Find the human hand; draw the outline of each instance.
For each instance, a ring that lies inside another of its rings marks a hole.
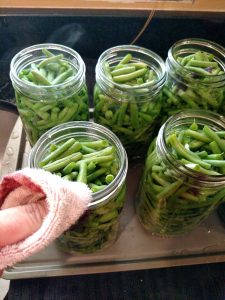
[[[72,182],[65,180],[58,176],[40,169],[34,169],[26,168],[5,176],[0,184],[0,269],[4,269],[7,266],[12,266],[46,247],[79,220],[88,207],[88,205],[92,200],[92,195],[91,191],[86,184],[79,182]]]
[[[13,207],[8,207],[8,209],[6,205],[4,210],[0,210],[0,248],[16,243],[26,238],[35,232],[41,227],[43,220],[47,213],[46,201],[41,200],[40,201],[33,203],[26,204]],[[0,270],[0,277],[2,274],[4,270]]]

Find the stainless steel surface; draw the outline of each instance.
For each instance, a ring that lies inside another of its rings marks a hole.
[[[136,216],[133,203],[137,186],[141,171],[140,165],[130,168],[127,181],[128,189],[126,204],[122,214],[121,221],[120,232],[116,243],[109,248],[93,254],[84,255],[80,254],[72,255],[68,255],[63,253],[58,250],[55,243],[53,243],[43,250],[25,261],[18,264],[12,268],[8,268],[4,273],[4,278],[9,279],[14,279],[53,276],[62,276],[78,274],[85,274],[145,269],[186,265],[220,262],[225,262],[225,231],[216,214],[211,215],[208,219],[189,234],[181,237],[171,238],[163,238],[152,235],[146,232],[140,224]],[[11,165],[22,167],[26,166],[30,148],[24,139],[21,122],[18,120],[14,130],[19,136],[20,142],[16,139],[21,148],[16,152],[13,153],[11,161],[15,161]],[[11,137],[7,147],[15,145],[15,139]],[[6,163],[2,175],[8,171]],[[9,159],[6,154],[5,159]]]

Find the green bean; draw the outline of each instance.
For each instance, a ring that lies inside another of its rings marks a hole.
[[[82,149],[85,154],[95,153],[96,151],[96,150],[87,146],[83,145],[82,144]]]
[[[195,153],[190,151],[183,146],[178,140],[175,134],[173,134],[169,137],[168,141],[178,154],[190,160],[190,161],[195,163],[198,164],[206,169],[208,169],[210,168],[210,164],[201,160]]]
[[[168,185],[161,191],[157,194],[156,199],[160,199],[164,197],[169,197],[174,194],[175,191],[183,184],[182,180],[177,180],[179,181],[176,181]]]
[[[83,156],[84,160],[85,159],[100,157],[113,154],[115,150],[116,149],[112,146],[109,146],[105,147],[105,148],[93,153],[85,154]]]
[[[111,74],[112,76],[116,76],[126,74],[128,74],[132,72],[136,71],[136,70],[135,66],[125,66],[125,67],[118,69],[112,71]]]
[[[197,140],[208,143],[211,142],[211,139],[201,133],[198,132],[190,129],[186,130],[185,134]]]
[[[87,158],[86,157],[85,159],[83,154],[83,158],[87,163],[91,163],[92,162],[96,164],[96,163],[99,164],[100,164],[113,161],[114,159],[114,155],[112,154],[109,155],[95,156]]]
[[[53,54],[52,56],[47,58],[43,60],[39,63],[38,68],[42,68],[48,65],[49,64],[57,62],[59,62],[60,59],[63,59],[63,55],[61,54],[57,55],[54,56]]]
[[[52,57],[53,55],[48,49],[44,48],[42,50],[43,54],[47,57]]]
[[[114,210],[112,211],[107,214],[105,214],[99,218],[99,222],[101,223],[105,223],[111,220],[112,219],[116,218],[118,217],[118,213],[117,210]]]
[[[62,158],[77,152],[81,150],[82,146],[81,143],[75,140],[74,139],[74,144],[73,142],[69,148],[68,146],[68,149],[63,152],[61,152],[63,153],[59,155],[58,158]]]
[[[105,147],[109,146],[109,142],[106,140],[101,140],[97,141],[84,141],[82,142],[82,146],[84,146],[97,150],[101,148],[105,148]]]
[[[114,175],[110,174],[108,174],[105,179],[105,181],[107,184],[111,183],[114,179],[115,178]]]
[[[47,78],[46,78],[38,71],[32,70],[31,73],[33,75],[34,79],[36,82],[36,83],[40,83],[40,85],[50,86],[51,84],[52,83],[48,81]]]
[[[118,65],[123,65],[128,63],[132,60],[132,56],[129,52],[128,54],[124,56],[124,58],[120,61]]]
[[[42,168],[47,171],[51,172],[55,172],[60,170],[64,168],[66,166],[71,162],[75,162],[82,158],[82,154],[80,152],[76,152],[78,153],[72,154],[64,158],[56,160],[55,161],[44,165],[42,163]]]
[[[224,152],[225,152],[225,140],[223,140],[211,129],[207,126],[204,126],[203,131],[208,137],[212,139],[212,141],[216,142],[221,150]]]
[[[77,181],[80,182],[87,183],[87,163],[84,161],[83,160],[80,164],[78,178],[77,176]]]
[[[71,162],[67,165],[66,166],[62,171],[63,174],[67,175],[71,173],[72,173],[73,169],[76,167],[76,163],[75,162]]]
[[[209,145],[213,154],[220,154],[221,152],[221,151],[217,143],[215,142],[217,141],[211,141]]]
[[[121,75],[115,76],[113,76],[113,80],[118,83],[124,83],[140,76],[142,76],[148,71],[147,67],[146,69],[142,69],[132,72],[128,74]]]
[[[41,167],[42,167],[54,159],[55,159],[61,154],[67,150],[74,144],[75,140],[76,139],[72,138],[68,140],[63,144],[56,148],[56,150],[52,152],[47,156],[43,159],[39,165]]]
[[[138,108],[136,103],[134,102],[132,103],[131,101],[130,106],[130,110],[131,120],[131,124],[134,129],[138,129],[139,127],[139,123]]]
[[[212,62],[199,60],[195,60],[191,59],[188,63],[189,66],[204,68],[211,67],[218,67],[218,63],[216,62]]]
[[[87,176],[87,182],[90,182],[97,178],[106,173],[106,168],[101,168],[97,170]]]
[[[68,174],[62,177],[62,178],[70,181],[74,181],[77,177],[78,173],[76,172],[72,172]]]
[[[97,185],[93,183],[90,183],[89,186],[90,187],[92,192],[94,193],[102,190],[107,186],[105,185]]]
[[[65,82],[65,80],[72,76],[74,72],[72,68],[69,68],[69,69],[59,75],[53,80],[51,84],[54,85],[60,84],[64,82]]]

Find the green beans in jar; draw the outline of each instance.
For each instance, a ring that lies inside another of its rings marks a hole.
[[[177,42],[169,49],[166,64],[168,74],[166,83],[163,89],[163,102],[162,119],[165,121],[168,117],[181,110],[186,109],[197,109],[210,110],[216,112],[220,112],[221,108],[223,108],[225,100],[225,49],[221,46],[213,42],[201,39],[185,39]]]
[[[168,236],[179,235],[190,231],[210,214],[225,198],[225,124],[223,118],[216,114],[204,111],[184,111],[171,117],[161,128],[158,136],[150,145],[141,182],[136,200],[136,210],[140,221],[146,229],[159,235]]]
[[[15,91],[16,101],[17,107],[25,129],[30,144],[34,145],[40,136],[49,129],[62,123],[75,120],[89,120],[88,94],[85,79],[85,66],[83,60],[77,52],[65,46],[53,44],[41,44],[26,48],[18,53],[12,60],[10,74]]]
[[[58,242],[59,248],[66,252],[72,253],[75,252],[88,253],[96,251],[111,245],[117,237],[119,225],[119,218],[124,205],[126,188],[125,181],[128,164],[125,150],[116,136],[107,129],[100,125],[89,122],[68,122],[67,124],[57,126],[42,136],[33,149],[30,158],[30,166],[42,168],[47,171],[56,174],[66,180],[82,182],[88,185],[92,192],[93,200],[88,209],[77,223],[59,237]]]
[[[106,50],[99,58],[96,68],[96,83],[94,91],[94,121],[105,126],[112,130],[120,139],[128,153],[128,157],[132,160],[144,156],[146,152],[146,147],[154,130],[156,121],[161,111],[161,90],[165,80],[165,68],[163,60],[152,51],[136,46],[118,46]]]

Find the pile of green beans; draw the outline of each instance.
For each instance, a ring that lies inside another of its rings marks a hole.
[[[17,107],[27,134],[30,144],[34,145],[40,136],[49,129],[59,124],[75,120],[88,120],[89,116],[88,97],[87,88],[85,84],[78,90],[73,92],[68,98],[66,88],[64,92],[59,91],[58,88],[62,89],[62,85],[68,82],[73,78],[77,71],[75,69],[66,59],[65,61],[63,54],[54,55],[48,50],[44,48],[42,51],[45,56],[39,63],[33,63],[25,69],[21,70],[18,76],[23,81],[31,86],[31,92],[32,90],[32,86],[40,86],[40,89],[55,88],[48,96],[38,99],[37,100],[38,95],[32,95],[32,91],[30,95],[24,95],[21,91],[17,90],[15,91]]]
[[[168,74],[167,81],[163,89],[163,98],[162,123],[170,116],[183,109],[201,109],[218,112],[225,99],[225,86],[218,86],[214,81],[216,76],[224,75],[224,70],[220,64],[216,60],[213,54],[202,51],[198,51],[194,53],[182,56],[178,56],[175,58],[179,65],[173,70],[168,69]]]
[[[137,60],[135,60],[129,52],[115,65],[109,65],[106,61],[104,64],[104,72],[108,79],[113,83],[119,84],[121,89],[120,96],[114,91],[119,87],[117,86],[106,89],[102,89],[97,83],[94,90],[94,121],[107,127],[113,131],[120,139],[126,150],[129,158],[131,159],[142,155],[141,153],[146,151],[144,147],[148,142],[153,131],[155,121],[160,114],[161,108],[161,104],[159,100],[160,96],[158,91],[152,97],[149,91],[150,87],[149,86],[157,81],[158,77],[157,73],[144,62]],[[132,90],[125,89],[132,87]]]
[[[159,155],[156,145],[156,139],[150,146],[140,187],[136,203],[137,214],[141,222],[146,229],[159,235],[170,236],[186,233],[192,229],[210,214],[225,198],[225,186],[219,186],[201,185],[198,180],[211,176],[215,177],[225,175],[225,131],[217,131],[207,126],[203,126],[193,123],[190,127],[186,126],[170,132],[166,138],[166,143],[170,153],[176,163],[177,168],[182,171],[183,168],[190,170],[192,174],[196,174],[195,180],[188,176],[181,176],[185,173],[177,173],[173,167]]]
[[[67,180],[86,183],[93,193],[104,190],[114,179],[117,175],[119,170],[119,161],[114,146],[111,146],[107,140],[100,139],[92,140],[74,138],[70,138],[58,144],[51,144],[48,151],[44,157],[39,163],[39,166],[45,170],[58,175]],[[59,248],[70,253],[76,252],[89,253],[103,248],[114,242],[117,234],[117,229],[119,222],[119,217],[123,207],[125,199],[125,184],[119,190],[107,203],[104,202],[95,207],[89,209],[74,226],[60,236],[58,240]]]

